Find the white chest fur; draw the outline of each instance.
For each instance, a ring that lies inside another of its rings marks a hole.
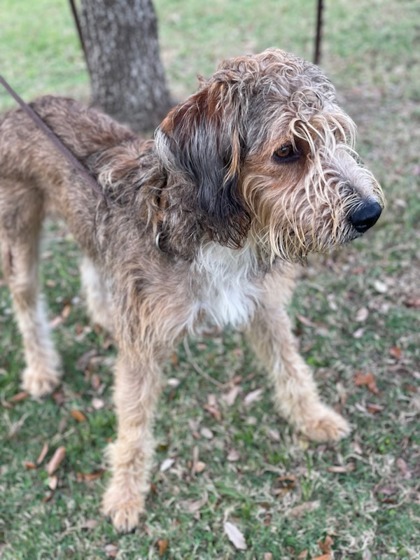
[[[247,322],[254,312],[259,290],[256,280],[256,262],[254,254],[248,246],[240,250],[235,250],[213,243],[209,243],[203,247],[193,264],[194,278],[198,279],[197,288],[197,298],[194,303],[198,313],[204,311],[206,318],[216,325],[221,327],[226,325],[239,326]]]

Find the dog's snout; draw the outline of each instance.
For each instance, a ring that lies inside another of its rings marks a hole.
[[[359,232],[363,233],[373,226],[379,218],[382,212],[382,208],[380,204],[375,201],[370,200],[365,202],[360,206],[356,210],[350,214],[349,219],[354,228]]]

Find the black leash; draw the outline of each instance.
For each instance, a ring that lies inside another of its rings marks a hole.
[[[0,82],[6,90],[34,122],[44,133],[50,140],[55,147],[79,173],[83,178],[91,187],[94,192],[104,200],[108,201],[103,191],[97,182],[87,169],[64,144],[58,137],[46,124],[32,108],[20,98],[20,97],[0,74]]]

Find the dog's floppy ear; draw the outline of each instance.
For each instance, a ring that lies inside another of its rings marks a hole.
[[[214,82],[192,96],[184,103],[174,108],[164,120],[158,130],[158,135],[163,134],[165,143],[177,168],[186,173],[196,186],[195,192],[190,195],[196,197],[198,211],[201,217],[201,223],[209,233],[211,238],[225,245],[237,248],[242,246],[249,228],[250,216],[239,192],[241,165],[245,155],[244,141],[240,129],[240,109],[231,98],[224,95],[226,84],[219,82]]]

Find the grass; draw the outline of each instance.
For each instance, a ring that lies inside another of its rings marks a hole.
[[[106,335],[91,329],[78,293],[77,250],[60,226],[50,226],[43,250],[43,277],[57,341],[67,372],[62,387],[42,404],[19,398],[19,373],[23,366],[20,339],[11,315],[11,302],[5,286],[0,284],[0,551],[1,560],[54,559],[230,559],[313,559],[323,554],[331,537],[335,559],[414,559],[420,557],[418,490],[418,382],[420,369],[419,318],[419,229],[420,215],[418,146],[420,81],[415,43],[419,7],[411,0],[338,2],[327,3],[323,66],[336,85],[343,104],[358,124],[360,153],[383,184],[389,207],[377,227],[362,239],[324,258],[312,257],[297,290],[292,309],[303,355],[316,370],[317,380],[325,400],[342,408],[354,428],[351,436],[336,446],[305,444],[274,414],[269,387],[240,335],[229,331],[212,338],[189,341],[189,348],[182,345],[167,368],[167,381],[156,422],[157,454],[147,518],[138,532],[120,537],[99,514],[100,498],[108,476],[101,471],[104,446],[114,436],[115,422],[111,400],[113,347]],[[219,59],[242,52],[257,51],[274,44],[311,58],[315,2],[265,1],[263,5],[248,0],[203,2],[157,0],[162,51],[173,93],[181,98],[194,89],[196,73],[210,74]],[[88,99],[88,79],[67,4],[57,0],[19,1],[3,0],[0,68],[25,99],[48,91]],[[45,466],[58,446],[66,446],[66,459],[58,471],[57,488],[51,491]],[[238,553],[222,531],[226,519],[243,531],[248,550]],[[354,382],[370,372],[378,390]],[[45,442],[49,453],[40,466],[33,468]],[[246,397],[260,388],[259,399],[248,404]],[[1,92],[0,107],[11,107],[12,102]],[[193,461],[202,463],[202,472],[192,475]],[[169,457],[175,462],[166,470],[159,469]],[[231,402],[234,387],[238,396]]]

